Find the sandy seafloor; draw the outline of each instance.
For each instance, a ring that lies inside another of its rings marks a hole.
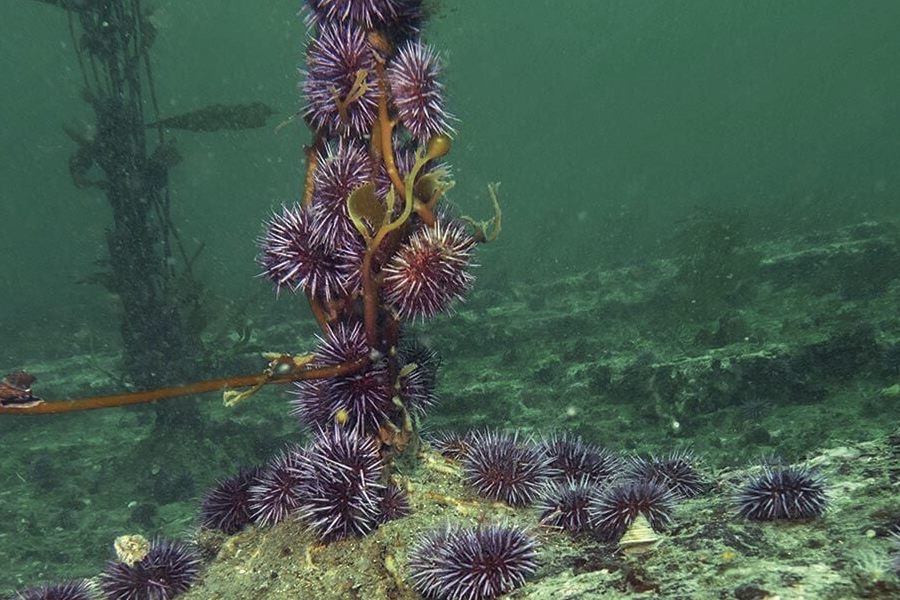
[[[457,313],[415,330],[445,357],[439,388],[441,402],[425,424],[430,429],[517,428],[535,437],[562,429],[626,454],[693,448],[712,487],[707,494],[681,503],[659,549],[638,558],[622,557],[613,546],[540,528],[534,511],[477,500],[443,460],[427,453],[419,467],[406,473],[414,513],[364,538],[319,545],[295,521],[269,529],[250,528],[228,540],[202,535],[208,559],[196,589],[184,598],[416,598],[405,569],[407,547],[421,531],[451,521],[505,520],[531,526],[542,542],[540,571],[514,598],[900,598],[900,584],[889,563],[896,553],[890,533],[900,520],[900,232],[892,223],[864,223],[836,231],[724,248],[717,252],[558,277],[543,273],[532,282],[483,279]],[[176,404],[159,414],[151,406],[54,417],[3,417],[0,504],[0,590],[99,573],[117,534],[195,538],[197,500],[213,481],[275,454],[285,443],[303,440],[279,390],[272,389],[236,409],[225,410],[214,395]],[[768,453],[817,466],[828,479],[829,509],[821,519],[789,523],[754,523],[737,517],[732,496],[749,469]],[[115,355],[93,355],[22,365],[39,376],[39,392],[49,398],[82,396],[114,390]],[[314,323],[282,323],[254,333],[266,348],[303,351],[311,348]],[[235,359],[245,370],[259,361],[248,356]]]

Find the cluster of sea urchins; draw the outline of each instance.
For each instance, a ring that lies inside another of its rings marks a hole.
[[[358,432],[350,427],[333,424],[327,429],[319,429],[311,442],[305,446],[289,448],[260,467],[243,471],[220,482],[207,492],[201,507],[202,524],[205,528],[219,530],[231,534],[252,523],[261,526],[272,525],[291,517],[300,517],[319,539],[326,541],[367,534],[385,521],[405,516],[409,510],[405,492],[395,486],[384,484],[384,465],[375,438]]]
[[[131,560],[120,560],[110,561],[100,577],[100,587],[104,597],[108,600],[169,600],[188,590],[196,579],[199,573],[200,559],[195,550],[186,544],[179,542],[162,541],[153,541],[145,555]]]
[[[661,531],[670,523],[674,506],[680,500],[698,495],[708,488],[697,469],[694,454],[687,450],[646,457],[626,457],[566,435],[552,435],[539,443],[515,433],[483,431],[464,434],[436,434],[431,441],[435,449],[449,459],[461,461],[464,481],[480,495],[514,505],[537,505],[542,524],[576,533],[591,532],[601,540],[618,542],[639,516],[654,530]],[[827,498],[824,478],[814,469],[766,461],[760,472],[743,483],[735,498],[738,515],[754,520],[805,519],[820,516],[826,510]]]
[[[539,442],[510,432],[482,431],[471,433],[463,437],[443,436],[436,440],[436,448],[450,458],[458,458],[462,464],[464,481],[480,495],[514,505],[536,505],[539,511],[542,524],[575,533],[590,532],[605,540],[617,541],[640,514],[656,529],[661,531],[669,523],[675,500],[695,495],[703,488],[691,454],[684,451],[665,456],[626,459],[609,450],[566,435],[552,436]]]
[[[322,330],[310,367],[327,370],[356,365],[324,378],[297,382],[291,408],[314,439],[307,447],[289,449],[258,471],[246,471],[222,482],[206,496],[203,506],[203,524],[230,533],[248,523],[273,524],[295,513],[324,541],[365,534],[385,520],[405,514],[409,507],[402,490],[389,485],[384,460],[387,446],[399,447],[414,434],[415,422],[433,402],[437,363],[432,353],[400,338],[402,322],[427,319],[447,310],[468,291],[473,278],[469,272],[477,236],[468,223],[435,205],[448,185],[447,167],[435,163],[446,151],[452,116],[445,110],[439,56],[419,38],[425,15],[421,0],[308,0],[306,21],[311,31],[303,72],[304,119],[313,132],[303,199],[272,214],[260,240],[259,265],[278,292],[284,288],[307,297]]]
[[[284,289],[307,296],[324,332],[312,368],[358,362],[363,367],[328,379],[298,383],[293,408],[315,437],[308,446],[287,449],[263,467],[248,469],[219,482],[204,498],[201,511],[203,526],[230,534],[250,523],[269,525],[299,514],[322,541],[365,534],[386,520],[405,515],[409,509],[404,492],[386,482],[381,444],[384,429],[403,430],[433,402],[436,362],[427,350],[400,343],[400,321],[422,320],[446,311],[467,292],[473,280],[470,270],[477,237],[466,222],[435,205],[448,184],[448,167],[435,162],[446,153],[453,118],[445,108],[437,51],[419,39],[425,15],[422,0],[307,0],[307,25],[312,29],[303,71],[304,119],[313,131],[303,200],[273,213],[266,224],[258,260],[264,276],[280,291]],[[186,589],[197,575],[197,558],[187,546],[159,542],[141,561],[112,563],[101,577],[101,592],[112,600],[164,600]],[[24,597],[80,600],[92,591],[80,582],[27,590]],[[351,210],[349,197],[362,188],[365,192]],[[366,303],[377,306],[373,316]]]
[[[84,580],[77,580],[31,588],[19,591],[9,599],[22,600],[99,600],[169,600],[187,591],[199,576],[200,558],[192,546],[184,543],[165,540],[156,540],[141,548],[140,552],[109,561],[101,574],[97,585]]]
[[[324,380],[298,382],[293,409],[310,431],[328,430],[335,421],[362,436],[384,436],[385,429],[408,430],[411,418],[421,414],[433,400],[433,370],[401,351],[402,322],[428,319],[451,308],[470,289],[473,253],[479,237],[466,220],[453,216],[436,203],[450,185],[447,167],[436,163],[448,146],[452,116],[445,110],[438,55],[418,37],[425,13],[421,0],[308,0],[307,22],[312,31],[303,69],[304,118],[313,132],[303,199],[274,213],[266,224],[258,260],[264,276],[276,287],[304,295],[309,300],[323,333],[311,367],[359,366]]]

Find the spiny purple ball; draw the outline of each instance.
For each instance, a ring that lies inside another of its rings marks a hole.
[[[463,434],[450,431],[427,432],[427,442],[438,452],[443,456],[448,459],[456,461],[461,461],[468,453],[470,443],[468,434]]]
[[[328,24],[326,23],[350,22],[357,26],[369,29],[389,23],[397,19],[408,0],[307,0],[314,22]]]
[[[329,136],[352,135],[360,139],[369,134],[376,115],[378,86],[372,49],[369,45],[366,32],[362,27],[338,22],[327,22],[320,27],[319,35],[310,42],[306,56],[307,67],[305,80],[303,84],[307,105],[305,115],[312,126]]]
[[[298,475],[298,469],[304,449],[293,447],[284,451],[269,462],[263,470],[256,483],[250,489],[250,508],[253,521],[260,525],[268,525],[281,522],[298,508],[305,491],[302,479]]]
[[[344,293],[341,277],[342,265],[335,254],[315,240],[313,214],[298,206],[282,208],[281,213],[274,213],[267,223],[265,232],[258,242],[261,249],[258,262],[263,270],[262,275],[274,283],[278,292],[286,286],[294,291],[301,290],[313,296],[329,300]]]
[[[317,336],[319,342],[315,357],[316,365],[332,366],[357,359],[368,354],[371,350],[366,340],[365,332],[361,322],[347,322],[343,321],[332,325],[325,337]]]
[[[666,455],[654,455],[648,458],[636,457],[631,459],[628,469],[630,479],[664,485],[677,496],[683,498],[690,498],[703,492],[706,486],[695,466],[695,460],[692,452],[688,450],[678,450]]]
[[[393,409],[392,392],[389,369],[385,363],[377,362],[355,373],[333,378],[323,382],[332,410],[332,415],[336,417],[340,413],[346,415],[350,427],[360,434],[376,434],[388,418],[388,413]]]
[[[530,440],[519,438],[518,431],[512,434],[489,431],[472,433],[470,437],[469,449],[463,460],[464,481],[476,489],[477,493],[484,497],[503,501],[510,505],[519,506],[530,504],[537,498],[543,485],[554,473],[550,466],[550,460],[537,445]]]
[[[392,393],[388,371],[384,362],[375,362],[364,370],[318,382],[300,382],[295,386],[296,391],[292,404],[294,413],[298,414],[303,422],[310,427],[327,429],[339,413],[343,413],[357,431],[374,433],[387,418],[387,413],[393,408]],[[370,352],[361,323],[338,323],[330,329],[327,336],[321,338],[315,359],[316,366],[331,366],[354,360],[366,355]]]
[[[522,528],[500,525],[489,525],[473,529],[447,528],[427,532],[411,549],[409,557],[409,570],[416,589],[426,598],[433,600],[487,600],[509,592],[523,585],[526,579],[537,570],[537,542]]]
[[[384,275],[383,291],[386,302],[396,310],[401,318],[411,320],[429,318],[440,312],[448,310],[453,301],[462,299],[475,278],[469,273],[475,242],[461,221],[440,219],[433,226],[420,228],[397,251],[382,271]]]
[[[167,600],[187,591],[198,577],[200,561],[196,552],[185,544],[178,542],[157,541],[153,543],[147,555],[142,559],[131,565],[118,561],[111,561],[100,577],[100,586],[107,600]]]
[[[401,122],[410,132],[414,138],[426,143],[432,136],[442,133],[447,134],[454,132],[449,123],[451,116],[444,110],[443,85],[439,82],[440,68],[437,56],[433,48],[417,40],[412,40],[403,45],[389,64],[387,72],[392,98]]]
[[[328,541],[354,536],[365,535],[376,527],[384,487],[379,482],[383,468],[377,445],[372,437],[357,434],[353,429],[337,426],[319,432],[314,442],[303,456],[298,475],[304,482],[307,491],[299,509],[299,514],[321,540]]]
[[[296,415],[303,426],[311,430],[323,429],[331,426],[334,418],[326,387],[321,380],[307,380],[296,382],[290,392],[290,400],[291,414]]]
[[[201,508],[202,526],[208,529],[216,529],[228,534],[234,534],[252,521],[251,495],[250,488],[257,484],[262,471],[258,467],[242,471],[237,475],[224,479],[208,491],[203,500]]]
[[[739,514],[744,517],[755,520],[798,519],[807,519],[822,515],[826,509],[827,501],[824,478],[816,471],[800,466],[765,466],[761,474],[747,481],[736,497]]]
[[[601,447],[584,442],[580,437],[571,437],[565,434],[559,435],[552,435],[541,441],[541,446],[546,454],[551,458],[551,466],[559,472],[559,477],[565,480],[578,481],[585,477],[596,483],[606,483],[622,475],[623,466],[621,457],[616,453]]]
[[[17,592],[13,600],[92,600],[95,596],[93,587],[85,581],[78,580],[32,588]]]
[[[579,480],[551,481],[542,489],[540,497],[536,505],[540,515],[540,520],[543,525],[554,527],[573,533],[580,533],[590,529],[590,523],[589,508],[592,498],[599,494],[600,490],[599,485],[586,477]]]
[[[380,510],[376,521],[380,524],[405,517],[410,514],[410,508],[408,496],[404,490],[392,484],[386,487],[382,496],[380,503]]]
[[[674,495],[663,485],[645,482],[623,482],[605,489],[592,499],[589,509],[591,527],[603,541],[618,541],[637,516],[641,513],[647,520],[655,531],[662,531],[670,522],[675,500]]]
[[[314,233],[316,240],[330,248],[343,248],[352,243],[352,238],[358,234],[347,212],[347,199],[354,190],[372,179],[375,168],[367,149],[360,143],[349,139],[343,139],[334,144],[328,144],[325,151],[319,154],[317,160],[318,164],[314,176],[314,190],[312,195],[311,206],[316,215],[315,221],[316,227]]]

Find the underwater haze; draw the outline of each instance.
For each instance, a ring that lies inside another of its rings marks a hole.
[[[639,261],[665,252],[680,219],[715,208],[744,208],[759,230],[826,227],[870,217],[897,216],[900,156],[900,75],[894,65],[900,43],[892,25],[900,15],[900,6],[890,0],[853,3],[839,1],[683,2],[505,1],[440,2],[425,35],[444,55],[449,108],[460,119],[452,163],[458,183],[451,200],[472,215],[487,213],[486,182],[502,181],[505,229],[502,239],[485,254],[483,278],[501,270],[514,277],[578,271],[592,265]],[[13,365],[43,332],[101,327],[118,311],[115,299],[95,288],[76,285],[105,254],[104,230],[112,217],[101,193],[74,189],[66,168],[73,146],[60,126],[84,127],[91,117],[79,95],[81,83],[64,11],[34,0],[0,7],[3,144],[0,256],[5,293],[1,323],[4,361]],[[276,1],[259,6],[241,2],[224,9],[216,2],[155,2],[160,33],[152,56],[163,113],[180,113],[212,103],[263,101],[279,111],[272,124],[302,108],[297,85],[306,37],[296,2]],[[172,172],[175,219],[185,241],[206,244],[199,264],[204,280],[225,295],[241,297],[258,287],[255,239],[267,210],[298,197],[302,184],[302,145],[309,137],[301,126],[273,133],[274,125],[261,130],[215,134],[175,132],[184,161]]]
[[[772,455],[791,463],[811,458],[842,491],[869,487],[834,476],[856,468],[855,457],[870,457],[880,471],[853,475],[874,482],[864,515],[849,496],[833,495],[837,510],[811,536],[829,536],[779,554],[818,564],[864,564],[855,551],[877,553],[878,579],[862,565],[821,599],[864,593],[900,594],[898,563],[888,568],[892,529],[900,537],[900,507],[894,498],[900,431],[900,3],[895,0],[432,0],[423,38],[439,52],[454,133],[448,160],[455,185],[445,196],[453,211],[480,221],[493,216],[489,185],[498,181],[503,233],[477,249],[473,289],[449,314],[411,326],[411,337],[443,355],[436,404],[425,421],[426,430],[518,429],[529,440],[565,430],[627,456],[693,449],[709,485],[681,533],[718,517],[708,548],[669,540],[681,564],[706,564],[721,597],[764,597],[766,572],[791,580],[767,563],[740,563],[759,591],[717,562],[749,550],[757,534],[731,513],[737,471]],[[0,2],[0,289],[0,376],[22,369],[37,376],[35,394],[54,401],[259,372],[261,351],[311,353],[320,330],[303,293],[275,292],[257,262],[267,218],[303,198],[309,129],[303,120],[302,71],[310,36],[299,1],[128,0],[148,14],[156,34],[149,56],[160,116],[174,117],[213,105],[265,104],[272,112],[263,126],[204,131],[171,128],[168,179],[172,239],[150,241],[170,253],[173,278],[162,302],[190,301],[197,310],[176,323],[187,333],[159,333],[162,346],[135,351],[124,339],[132,329],[126,299],[109,284],[109,241],[116,222],[104,189],[74,183],[80,142],[96,135],[95,114],[84,95],[85,81],[64,0]],[[288,409],[283,388],[270,386],[237,408],[224,408],[218,393],[147,405],[53,416],[0,415],[0,595],[38,583],[99,574],[118,534],[182,537],[198,528],[197,505],[208,487],[249,465],[261,464],[306,434]],[[627,578],[617,562],[565,563],[583,549],[574,542],[554,555],[554,567]],[[789,543],[795,533],[782,528],[777,543]],[[437,495],[465,490],[457,480]],[[154,359],[176,367],[157,374]],[[521,523],[535,516],[517,508]]]

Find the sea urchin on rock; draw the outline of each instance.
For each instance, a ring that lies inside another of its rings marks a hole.
[[[283,521],[289,514],[298,508],[304,492],[303,482],[298,476],[297,468],[303,452],[303,448],[293,447],[286,450],[271,460],[262,472],[257,481],[249,490],[251,514],[254,522],[260,525],[269,525]]]
[[[17,592],[10,600],[93,600],[95,593],[91,585],[82,580],[53,584],[32,588]]]
[[[100,586],[107,600],[168,600],[188,590],[198,576],[199,568],[199,558],[195,551],[185,544],[178,542],[159,541],[152,544],[147,555],[132,564],[119,561],[111,561],[100,577]]]
[[[706,487],[699,473],[694,465],[695,461],[692,453],[688,450],[679,450],[666,455],[654,455],[648,458],[638,457],[631,459],[629,467],[630,478],[636,481],[650,482],[664,485],[677,496],[683,498],[690,498],[703,492]]]
[[[591,520],[591,527],[597,534],[599,538],[605,541],[618,541],[638,515],[643,515],[655,531],[662,531],[670,521],[674,503],[674,495],[666,486],[651,482],[635,482],[629,481],[611,486],[592,499],[589,509]]]
[[[736,496],[739,514],[751,520],[801,519],[819,517],[825,510],[827,501],[824,477],[809,468],[794,466],[765,466],[761,474],[749,480]]]
[[[487,600],[508,592],[522,585],[537,568],[537,542],[521,528],[499,525],[489,525],[472,529],[444,528],[425,534],[410,551],[409,568],[415,586],[424,597],[433,600]]]
[[[258,483],[261,469],[253,468],[221,481],[206,493],[201,508],[202,526],[208,529],[216,529],[228,534],[234,534],[252,521],[252,513],[250,488]]]
[[[480,496],[504,501],[508,504],[518,506],[530,504],[538,497],[543,485],[554,472],[550,466],[551,459],[532,441],[521,439],[517,433],[512,434],[489,431],[471,433],[468,452],[463,459],[464,479],[466,483],[474,487]]]
[[[409,516],[411,510],[408,497],[405,491],[396,485],[390,484],[385,489],[380,501],[380,508],[377,520],[379,524]]]
[[[541,524],[562,529],[571,533],[579,533],[589,529],[589,506],[592,498],[599,494],[599,484],[593,483],[587,476],[579,480],[553,481],[547,484],[542,491],[537,507],[541,518]]]
[[[350,428],[335,425],[332,429],[318,432],[316,440],[303,455],[297,474],[304,482],[306,492],[298,512],[322,541],[330,541],[356,535],[365,535],[376,527],[380,512],[384,486],[379,483],[383,468],[378,449],[373,439]]]
[[[560,435],[552,434],[540,442],[541,446],[546,454],[551,458],[551,465],[558,473],[557,477],[561,479],[576,482],[586,478],[595,483],[606,483],[620,476],[623,466],[621,457],[616,453],[601,447],[584,442],[580,437],[572,437],[565,434]]]

